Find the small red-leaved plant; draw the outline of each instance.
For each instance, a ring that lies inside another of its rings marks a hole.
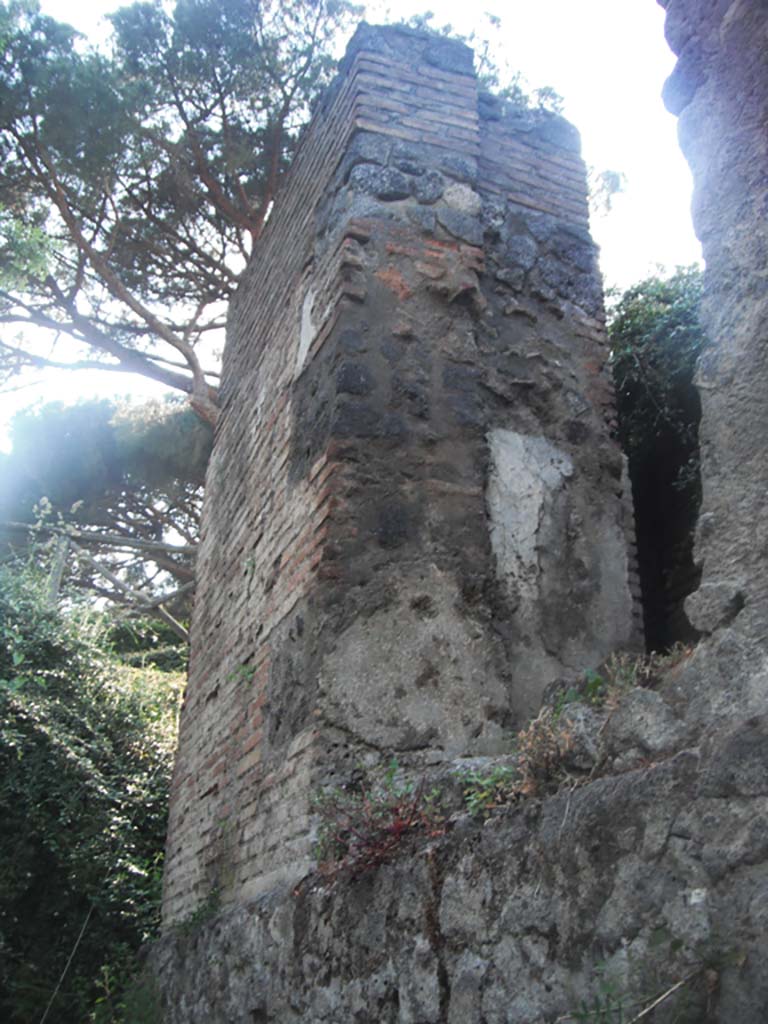
[[[423,778],[418,785],[396,783],[395,777],[400,767],[394,758],[380,782],[363,781],[350,788],[324,790],[313,802],[319,822],[315,851],[321,873],[330,877],[346,870],[353,874],[360,874],[388,860],[411,838],[421,837],[434,838],[444,833],[443,818],[436,804],[436,794],[426,792]]]

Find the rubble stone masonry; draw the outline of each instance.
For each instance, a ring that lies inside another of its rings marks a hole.
[[[311,795],[322,785],[347,781],[357,765],[385,763],[394,753],[405,771],[509,749],[510,735],[536,713],[547,684],[596,666],[609,652],[637,640],[630,551],[631,515],[621,454],[611,437],[613,411],[606,359],[601,283],[588,226],[585,175],[576,131],[560,117],[544,112],[508,112],[479,92],[469,48],[413,30],[360,26],[336,81],[316,113],[231,309],[223,382],[223,410],[208,478],[189,681],[172,793],[164,901],[166,925],[186,919],[216,891],[228,906],[304,874],[311,863]]]

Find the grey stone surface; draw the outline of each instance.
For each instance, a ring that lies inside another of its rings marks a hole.
[[[416,178],[412,185],[414,197],[421,203],[426,204],[430,204],[435,202],[442,196],[444,189],[444,181],[441,175],[436,171],[429,171]]]
[[[475,158],[459,153],[447,153],[443,151],[440,156],[440,169],[447,175],[455,180],[473,185],[476,183],[478,175],[478,166]]]
[[[514,268],[531,269],[536,261],[538,254],[538,247],[534,239],[527,235],[512,235],[506,244],[505,253],[510,265],[510,272]]]
[[[679,747],[684,734],[683,726],[659,694],[649,690],[638,689],[632,691],[621,703],[618,709],[610,717],[606,725],[604,742],[609,750],[616,756],[627,750],[640,750],[643,755],[656,757]]]
[[[470,752],[502,752],[509,743],[499,724],[507,699],[504,686],[494,677],[493,662],[494,652],[488,648],[482,631],[458,611],[460,597],[454,581],[434,565],[399,581],[397,600],[354,621],[338,638],[322,665],[319,699],[327,709],[326,717],[332,724],[374,748],[396,752],[431,748],[436,759],[453,757]]]
[[[483,228],[477,217],[446,206],[437,209],[437,221],[454,237],[474,245],[482,245],[483,237]]]
[[[351,168],[357,163],[371,163],[383,166],[387,164],[392,146],[390,140],[376,133],[358,130],[352,139],[344,163]]]
[[[408,179],[403,173],[392,168],[381,167],[375,164],[361,163],[354,166],[349,176],[349,184],[353,190],[373,195],[382,200],[390,200],[405,199],[410,195],[411,187]]]
[[[416,225],[426,234],[433,234],[436,228],[437,223],[435,213],[431,210],[420,206],[409,209],[407,215],[409,220]]]
[[[389,26],[386,32],[380,27],[361,22],[351,40],[341,66],[345,71],[360,51],[370,51],[389,59],[411,61],[417,64],[422,61],[440,70],[469,76],[473,75],[473,52],[470,47],[454,39],[435,37],[434,34],[400,25]]]
[[[362,396],[369,394],[375,388],[375,383],[368,369],[360,363],[344,362],[337,371],[336,384],[338,392]]]
[[[359,877],[308,878],[295,890],[280,889],[187,931],[169,934],[152,948],[148,966],[159,980],[167,1024],[287,1024],[345,1024],[350,1021],[485,1024],[550,1024],[603,997],[606,977],[626,1017],[687,978],[652,1014],[656,1023],[763,1024],[768,1010],[768,979],[763,968],[768,949],[768,796],[767,717],[743,719],[735,708],[730,718],[691,746],[629,771],[496,812],[487,822],[455,815],[445,837],[405,844],[395,860]],[[658,711],[641,729],[646,748],[660,750],[669,727]],[[602,713],[576,714],[572,706],[565,721],[600,739]],[[660,695],[638,690],[627,695],[627,709],[637,705],[638,694],[663,704]],[[700,676],[699,687],[716,683]]]
[[[464,183],[453,183],[445,189],[443,198],[446,204],[453,209],[472,217],[477,217],[482,209],[482,201],[478,193]]]
[[[567,766],[578,771],[589,771],[599,763],[604,755],[603,746],[603,729],[605,722],[605,716],[586,704],[576,701],[563,708],[559,715],[558,724],[568,735],[569,741],[565,756]]]
[[[709,634],[718,628],[729,624],[741,611],[745,603],[745,587],[742,581],[722,580],[716,582],[703,584],[685,600],[685,609],[690,621],[700,632]]]
[[[764,570],[768,539],[765,498],[768,481],[768,291],[765,274],[768,238],[765,126],[768,121],[768,77],[765,70],[768,24],[763,0],[724,0],[703,4],[687,0],[667,0],[666,34],[679,60],[664,94],[668,104],[679,117],[679,137],[694,176],[693,224],[702,243],[706,265],[703,321],[711,346],[699,362],[697,378],[703,408],[700,435],[703,482],[702,512],[695,553],[703,567],[702,590],[690,598],[689,606],[699,628],[708,631],[729,627],[763,645],[768,631],[768,577]]]

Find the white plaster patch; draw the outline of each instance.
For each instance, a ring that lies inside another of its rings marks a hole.
[[[313,323],[312,315],[315,298],[315,289],[309,288],[305,296],[302,307],[299,342],[297,355],[295,375],[299,376],[306,362],[312,343],[317,335],[317,326]]]
[[[566,482],[575,472],[570,457],[542,436],[525,435],[506,429],[495,429],[488,434],[491,468],[486,494],[492,548],[496,557],[498,576],[508,596],[521,641],[516,652],[516,702],[521,710],[533,715],[547,683],[562,673],[562,662],[546,640],[542,616],[552,591],[562,579],[562,549],[565,542],[563,518]]]
[[[582,486],[568,486],[575,470],[571,457],[542,436],[521,434],[505,429],[495,429],[488,436],[491,464],[486,493],[490,535],[498,577],[507,595],[519,642],[515,655],[515,684],[518,707],[535,714],[546,684],[566,673],[595,666],[612,650],[627,644],[631,627],[626,544],[621,524]]]
[[[443,195],[445,202],[452,208],[471,216],[477,216],[481,211],[482,205],[480,197],[476,192],[467,185],[462,183],[453,183],[446,188]]]
[[[492,469],[487,492],[487,499],[491,522],[491,540],[500,575],[515,580],[518,592],[523,591],[532,599],[536,597],[538,568],[538,535],[553,496],[573,474],[573,465],[569,456],[558,449],[544,437],[519,434],[507,429],[495,429],[489,435]]]

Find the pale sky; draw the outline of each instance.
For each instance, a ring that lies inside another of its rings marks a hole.
[[[690,221],[691,176],[677,143],[675,118],[666,112],[661,100],[661,88],[675,61],[663,37],[663,11],[654,0],[488,0],[479,6],[447,0],[418,3],[390,0],[368,4],[367,21],[382,21],[386,9],[396,18],[431,10],[436,24],[450,23],[465,35],[473,30],[491,39],[497,61],[522,72],[531,88],[551,86],[564,98],[564,113],[581,131],[584,160],[595,169],[621,171],[626,177],[625,192],[615,198],[611,213],[593,218],[592,232],[601,248],[601,263],[607,286],[625,287],[654,272],[658,263],[670,268],[700,260],[700,249]],[[164,393],[165,389],[142,378],[103,373],[59,371],[38,384],[0,397],[0,445],[2,449],[8,420],[16,410],[34,402],[132,394],[138,399]],[[103,13],[119,5],[105,0],[74,5],[71,0],[42,0],[42,10],[92,36]],[[480,12],[487,11],[502,18],[500,29],[491,28]]]

